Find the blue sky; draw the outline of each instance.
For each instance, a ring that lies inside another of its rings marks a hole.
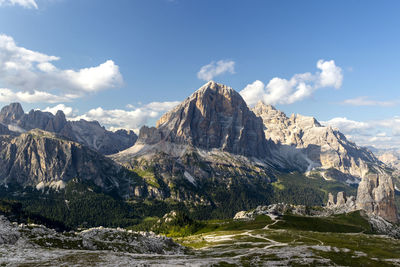
[[[400,120],[398,116],[400,97],[397,78],[400,67],[400,16],[400,1],[261,1],[135,0],[104,1],[100,0],[0,0],[0,89],[0,106],[12,101],[21,101],[25,109],[38,108],[53,111],[55,106],[64,109],[70,117],[96,119],[109,127],[122,127],[137,128],[144,124],[153,124],[160,115],[204,84],[207,77],[240,91],[257,81],[258,88],[248,91],[255,99],[259,98],[271,103],[288,114],[297,113],[312,116],[340,129],[351,138],[363,145],[400,146]],[[317,67],[318,60],[330,64],[326,74],[330,82],[321,82],[323,70]],[[299,97],[294,97],[301,83],[306,87],[305,92]],[[269,82],[280,77],[281,87]],[[208,65],[202,75],[198,74],[202,67]],[[301,79],[297,74],[310,73]]]

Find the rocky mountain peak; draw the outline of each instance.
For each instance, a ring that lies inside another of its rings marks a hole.
[[[256,116],[247,106],[240,94],[231,88],[225,85],[210,81],[204,85],[179,105],[172,110],[161,117],[157,123],[157,128],[160,133],[162,140],[175,143],[186,144],[205,149],[218,148],[228,152],[249,156],[264,157],[268,155],[267,141],[264,136],[262,120]]]
[[[321,127],[321,125],[314,117],[297,114],[296,115],[292,114],[292,115],[290,118],[291,121],[293,121],[293,123],[298,125],[299,127],[304,128]]]
[[[60,110],[59,109],[53,119],[49,120],[49,121],[45,129],[48,131],[60,133],[63,132],[64,135],[72,135],[70,132],[70,127],[66,126],[68,125],[64,112]],[[68,127],[68,131],[64,128]]]
[[[345,174],[342,178],[337,178],[346,181],[350,181],[355,182],[360,180],[368,170],[368,165],[372,164],[379,165],[380,163],[372,153],[365,149],[359,147],[355,144],[347,140],[345,136],[338,131],[334,130],[330,127],[323,126],[313,117],[296,114],[292,114],[289,119],[282,111],[272,109],[261,103],[256,106],[252,111],[263,120],[265,132],[265,136],[275,142],[295,148],[297,152],[301,152],[306,158],[305,169],[309,170],[320,168],[326,174],[325,170],[334,169]],[[348,180],[347,175],[354,176]]]
[[[268,104],[264,104],[264,102],[260,100],[257,103],[253,109],[254,113],[256,110],[258,114],[267,113],[278,111],[273,105]]]
[[[25,114],[20,104],[18,103],[13,103],[3,108],[0,113],[0,124],[4,125],[0,130],[0,134],[10,134],[5,128],[18,129],[18,132],[23,132],[38,128],[47,131],[56,133],[65,138],[79,142],[92,148],[104,154],[113,154],[125,149],[133,145],[137,138],[136,133],[126,131],[112,132],[107,130],[96,121],[87,121],[83,120],[77,121],[68,121],[63,111],[59,109],[55,115],[49,112],[44,112],[40,110],[31,110],[29,113]]]
[[[260,100],[252,110],[258,117],[262,118],[264,125],[268,128],[276,128],[271,126],[278,126],[279,131],[282,127],[281,126],[287,127],[290,123],[289,119],[283,111],[277,110],[274,106],[265,104],[261,101]]]
[[[1,120],[4,124],[8,124],[15,120],[17,120],[21,118],[24,114],[24,111],[20,103],[12,103],[8,105],[3,107],[0,112],[0,122]]]

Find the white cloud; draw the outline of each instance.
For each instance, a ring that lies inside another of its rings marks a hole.
[[[342,104],[356,106],[379,106],[384,107],[393,106],[399,104],[395,101],[381,101],[371,100],[367,97],[366,96],[363,96],[359,97],[351,99],[347,99],[342,102]]]
[[[343,78],[342,70],[340,67],[336,66],[334,60],[327,61],[321,60],[320,59],[317,63],[317,68],[321,70],[318,77],[317,78],[319,85],[319,87],[333,87],[337,89],[338,89],[342,86]]]
[[[231,60],[220,60],[216,62],[215,61],[211,62],[211,63],[201,67],[200,71],[197,73],[197,77],[200,79],[208,81],[213,79],[215,77],[221,75],[225,73],[229,73],[234,74],[235,72],[234,68],[235,64],[235,62]]]
[[[174,101],[168,102],[168,101],[166,102],[152,102],[146,105],[145,106],[146,109],[155,110],[153,111],[162,112],[168,111],[170,110],[179,104],[181,103],[178,101]]]
[[[168,111],[178,104],[180,102],[152,102],[150,103],[136,108],[132,110],[115,109],[111,110],[106,110],[100,107],[90,110],[86,113],[80,116],[72,118],[74,120],[84,119],[87,120],[96,120],[103,124],[111,129],[117,129],[122,128],[129,129],[133,129],[137,130],[142,126],[146,124],[152,119],[156,119],[160,117],[162,113]],[[130,107],[134,107],[131,104]]]
[[[77,70],[68,69],[64,70],[57,68],[52,62],[57,61],[61,58],[55,56],[51,56],[24,48],[17,45],[12,37],[2,34],[0,37],[0,83],[7,87],[19,90],[34,93],[35,91],[63,91],[65,95],[82,96],[87,93],[91,93],[120,86],[123,82],[123,78],[119,71],[119,68],[111,59],[95,67],[84,68]]]
[[[320,122],[324,125],[331,126],[340,130],[349,139],[355,142],[359,145],[364,146],[374,146],[380,148],[400,148],[400,117],[395,117],[386,119],[363,122],[351,120],[346,118],[334,118],[328,121]]]
[[[348,119],[345,117],[337,117],[328,121],[320,122],[324,125],[326,125],[339,129],[342,133],[346,134],[357,135],[371,135],[372,131],[371,130],[375,127],[369,122],[361,122]]]
[[[63,111],[65,115],[68,119],[73,118],[76,116],[77,110],[74,109],[74,108],[67,106],[63,104],[59,104],[53,107],[47,107],[42,111],[49,112],[55,115],[59,110]]]
[[[343,79],[342,69],[335,64],[334,60],[327,61],[319,60],[316,65],[319,71],[314,74],[308,73],[296,74],[289,80],[276,77],[270,80],[267,85],[258,80],[246,86],[240,93],[249,106],[255,105],[260,100],[267,104],[291,104],[309,97],[318,89],[326,87],[333,87],[337,89],[341,87]]]
[[[38,9],[38,6],[35,0],[0,0],[0,6],[7,5],[19,5],[25,8],[31,8]]]
[[[70,94],[62,95],[55,95],[47,92],[34,90],[32,91],[18,91],[16,92],[10,89],[6,88],[0,88],[0,102],[14,102],[37,103],[39,102],[44,103],[48,103],[67,102],[77,97],[78,96]]]

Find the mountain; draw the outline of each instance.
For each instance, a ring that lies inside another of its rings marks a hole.
[[[175,108],[161,117],[157,123],[156,127],[160,137],[158,141],[171,142],[177,144],[185,144],[204,149],[211,149],[215,148],[223,151],[246,156],[264,158],[270,155],[269,150],[269,145],[265,138],[263,131],[262,121],[251,112],[242,98],[236,91],[226,86],[210,81]]]
[[[323,176],[329,179],[337,179],[351,183],[358,183],[361,178],[370,171],[370,166],[378,166],[383,167],[383,165],[374,155],[374,154],[365,148],[361,147],[350,141],[340,132],[329,127],[322,126],[315,118],[292,114],[289,118],[282,112],[269,105],[259,102],[253,109],[254,113],[262,119],[265,127],[265,136],[278,144],[294,147],[306,157],[308,171],[313,170],[320,170]]]
[[[315,118],[298,115],[287,116],[273,107],[260,103],[251,111],[238,92],[227,86],[210,81],[195,92],[172,110],[163,115],[154,127],[142,126],[138,138],[129,132],[122,130],[113,133],[106,130],[97,122],[77,121],[67,121],[63,112],[59,110],[56,115],[46,112],[32,110],[26,115],[20,105],[15,103],[3,108],[0,114],[0,131],[16,130],[24,133],[17,135],[0,135],[0,183],[8,185],[15,184],[40,188],[47,187],[62,188],[75,178],[93,183],[107,192],[114,192],[137,203],[142,203],[144,199],[167,205],[154,210],[168,210],[170,203],[182,203],[183,208],[196,212],[197,218],[233,216],[237,211],[250,209],[260,205],[282,202],[310,205],[322,205],[330,193],[344,192],[354,197],[357,190],[357,197],[354,203],[359,208],[393,222],[397,220],[392,170],[377,159],[370,151],[351,142],[337,130],[322,126]],[[106,153],[119,152],[105,157],[97,152]],[[122,151],[118,151],[134,143],[134,145]]]
[[[393,183],[383,164],[369,151],[347,140],[345,136],[338,131],[321,125],[315,118],[298,115],[287,116],[273,107],[259,103],[253,110],[249,109],[240,95],[231,88],[211,81],[204,85],[172,110],[163,115],[154,127],[141,127],[138,140],[133,147],[112,156],[114,160],[147,178],[150,185],[147,189],[136,188],[137,195],[152,195],[159,199],[170,199],[187,202],[200,203],[222,207],[238,195],[242,198],[236,200],[235,206],[238,202],[245,206],[275,201],[285,193],[284,199],[290,199],[286,194],[292,194],[307,184],[310,192],[296,192],[293,201],[297,201],[306,196],[315,204],[319,196],[318,185],[328,192],[332,190],[334,180],[342,183],[345,190],[352,192],[350,188],[346,188],[346,184],[358,184],[362,180],[357,199],[360,207],[364,205],[366,199],[371,199],[370,204],[380,208],[369,209],[370,213],[379,214],[393,221],[397,212],[395,208]],[[380,173],[374,178],[380,180],[380,184],[372,182],[374,173]],[[294,184],[297,179],[303,180],[300,184]],[[364,191],[365,185],[370,189]],[[323,193],[322,198],[328,197]],[[308,194],[314,194],[313,198]]]
[[[385,219],[392,222],[398,222],[398,217],[395,202],[395,193],[393,180],[392,178],[393,172],[386,167],[374,154],[364,147],[360,147],[348,140],[342,133],[329,127],[322,126],[315,118],[299,115],[292,114],[290,118],[280,111],[269,105],[259,102],[253,109],[254,113],[262,119],[265,127],[265,136],[281,146],[288,146],[294,148],[306,157],[308,166],[307,171],[315,171],[320,172],[323,177],[327,179],[333,179],[350,183],[359,183],[354,209],[360,209],[364,210],[368,213],[380,216]]]
[[[85,120],[75,121],[67,121],[64,113],[60,110],[54,115],[48,112],[43,112],[39,110],[31,110],[29,113],[25,114],[20,103],[13,103],[5,107],[4,106],[0,112],[0,123],[7,126],[9,130],[20,132],[28,131],[34,129],[39,129],[55,133],[88,146],[106,155],[112,154],[125,149],[133,145],[137,138],[136,134],[132,131],[122,130],[115,132],[108,131],[96,121],[89,122]]]
[[[203,206],[222,216],[232,216],[238,210],[249,209],[261,204],[288,201],[313,205],[323,204],[324,193],[321,189],[322,177],[314,182],[300,173],[298,169],[286,164],[288,159],[281,155],[279,146],[265,137],[262,120],[249,109],[240,95],[231,88],[211,81],[204,85],[172,110],[160,118],[155,127],[142,127],[137,141],[134,146],[111,156],[112,159],[136,173],[146,181],[146,187],[142,186],[135,187],[135,195],[139,198],[145,197],[171,201],[178,201],[190,205]],[[354,191],[350,186],[333,181],[326,186],[341,190]]]
[[[116,191],[122,196],[129,195],[129,188],[131,176],[130,172],[97,152],[87,147],[73,141],[66,140],[56,134],[37,129],[33,129],[16,137],[4,136],[0,139],[0,184],[7,185],[19,185],[24,187],[29,186],[39,189],[46,187],[52,187],[56,189],[62,189],[65,185],[69,181],[75,178],[85,181],[89,181],[106,191]]]
[[[72,130],[73,139],[94,149],[98,151],[103,154],[108,155],[116,153],[125,149],[131,146],[135,143],[137,139],[137,135],[131,130],[125,130],[123,129],[112,132],[107,130],[103,127],[96,121],[87,121],[82,119],[78,121],[69,121],[69,124]]]
[[[272,197],[271,192],[273,175],[268,171],[272,168],[265,161],[271,157],[275,145],[264,137],[262,121],[251,112],[240,95],[231,88],[211,81],[204,85],[171,111],[162,116],[154,127],[149,128],[145,126],[140,129],[139,138],[133,147],[111,156],[114,160],[134,171],[148,182],[147,189],[142,187],[136,188],[137,196],[149,195],[159,199],[167,199],[209,206],[232,207],[229,212],[233,214],[237,204],[241,208],[249,207],[251,202],[258,203]],[[233,205],[235,195],[239,197]]]

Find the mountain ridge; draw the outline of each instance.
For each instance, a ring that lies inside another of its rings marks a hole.
[[[103,154],[112,154],[125,149],[133,145],[137,138],[136,134],[130,130],[122,130],[115,132],[108,131],[96,121],[91,122],[86,120],[72,121],[68,121],[63,111],[58,110],[55,115],[49,112],[45,112],[38,110],[32,110],[25,114],[20,103],[12,103],[11,104],[3,107],[0,112],[0,123],[7,127],[11,131],[18,133],[31,130],[36,128],[47,131],[56,133],[72,140],[79,142],[92,148]]]
[[[28,128],[36,124],[48,131],[39,133],[39,140],[28,139],[29,134],[4,137],[2,157],[5,170],[11,170],[15,164],[17,172],[6,172],[1,176],[5,180],[12,176],[21,177],[23,185],[36,185],[62,181],[64,168],[73,170],[80,175],[89,170],[88,178],[96,182],[96,177],[100,177],[97,185],[106,188],[103,183],[113,180],[120,169],[129,173],[136,182],[122,181],[125,187],[124,195],[136,200],[150,199],[181,202],[187,205],[201,205],[214,209],[225,210],[233,205],[230,215],[240,209],[249,209],[257,205],[266,204],[282,199],[289,199],[296,204],[323,204],[328,192],[346,191],[352,193],[358,183],[357,205],[368,212],[397,222],[394,187],[390,171],[369,151],[349,141],[339,131],[321,125],[315,118],[298,115],[287,116],[273,107],[260,103],[251,111],[239,93],[225,85],[210,81],[160,118],[155,127],[143,126],[134,145],[108,157],[109,163],[89,165],[102,157],[94,152],[86,152],[85,148],[79,148],[88,158],[75,156],[75,160],[87,162],[88,170],[81,165],[70,167],[60,159],[70,159],[70,147],[63,147],[64,143],[76,141],[97,151],[102,151],[95,140],[106,130],[96,122],[68,122],[61,111],[55,115],[35,110],[22,115],[17,103],[3,108],[0,117],[5,122],[17,122],[16,126]],[[60,140],[47,146],[49,132],[59,132]],[[113,133],[116,138],[127,133],[122,131]],[[53,157],[60,157],[59,164],[52,162]],[[61,155],[53,155],[54,151],[62,151]],[[126,179],[130,175],[125,174],[121,177]],[[66,176],[69,180],[75,174]],[[18,146],[11,145],[19,142]]]

